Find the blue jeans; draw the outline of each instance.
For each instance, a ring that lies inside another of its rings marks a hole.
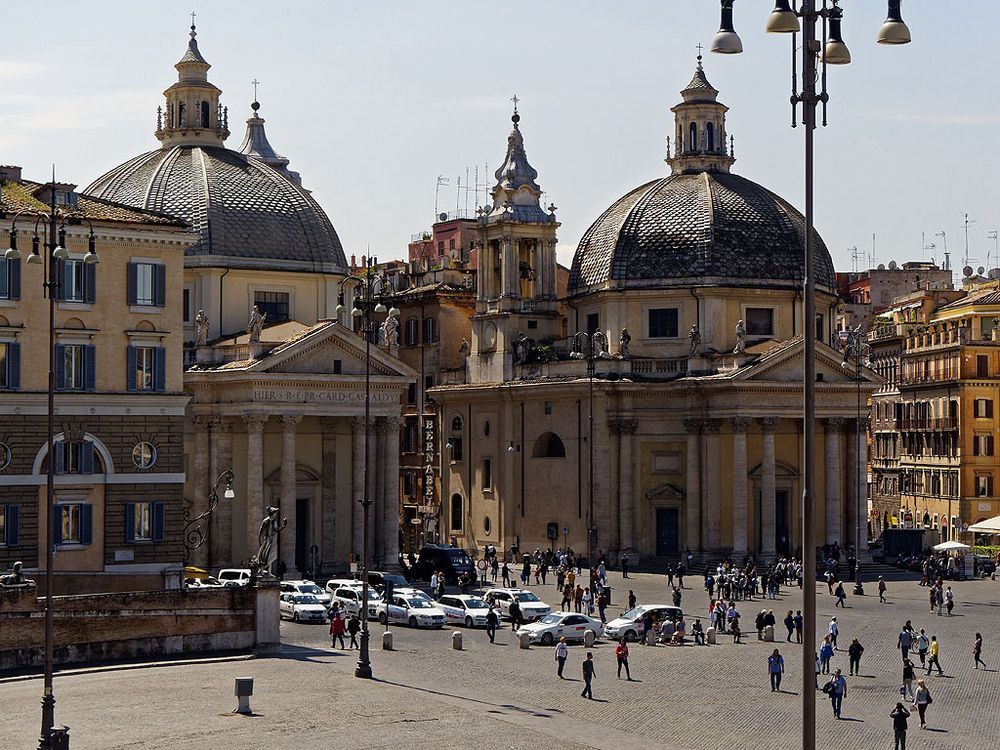
[[[780,689],[780,687],[782,676],[782,672],[771,672],[770,675],[771,689],[776,691]]]
[[[843,695],[835,693],[831,695],[831,699],[833,708],[833,712],[835,716],[839,717],[841,713],[841,709],[843,697]]]
[[[593,678],[589,676],[584,676],[585,685],[584,689],[581,693],[581,697],[587,697],[592,699],[592,688],[591,683]]]

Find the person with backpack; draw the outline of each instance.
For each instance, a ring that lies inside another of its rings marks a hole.
[[[931,694],[923,679],[917,681],[918,686],[914,696],[913,702],[917,707],[920,720],[920,729],[926,729],[926,709],[933,701]]]
[[[565,679],[563,675],[564,666],[568,656],[568,648],[565,637],[561,637],[559,642],[555,648],[555,658],[558,664],[557,671],[557,675],[559,679]]]
[[[843,583],[842,581],[838,583],[835,591],[835,595],[837,599],[835,606],[839,606],[846,609],[846,594]]]
[[[893,726],[895,743],[894,750],[906,750],[907,718],[911,715],[904,706],[902,702],[898,702],[892,712],[888,716],[893,719]]]
[[[901,696],[905,699],[913,700],[914,694],[913,688],[914,672],[914,665],[909,659],[905,659],[903,663],[902,678],[902,686],[900,689]]]
[[[824,692],[827,692],[831,700],[834,715],[837,719],[841,718],[842,703],[847,694],[847,682],[840,669],[837,669],[834,675],[824,688]]]
[[[921,628],[915,642],[916,648],[922,668],[926,666],[926,657],[930,646],[930,642],[923,628]]]
[[[621,673],[623,666],[625,670],[627,681],[631,681],[629,666],[628,662],[629,650],[626,640],[622,638],[616,647],[615,652],[617,663],[617,673],[618,679],[621,679]]]

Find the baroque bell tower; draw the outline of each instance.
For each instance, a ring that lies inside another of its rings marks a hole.
[[[702,55],[697,56],[697,67],[691,80],[681,92],[682,101],[670,109],[675,114],[675,138],[672,153],[668,153],[666,161],[671,167],[673,174],[686,174],[702,172],[719,172],[728,173],[735,160],[731,137],[727,148],[726,114],[729,108],[717,100],[718,92],[708,81],[702,65]]]
[[[536,181],[538,174],[527,160],[515,95],[512,130],[509,134],[505,159],[495,174],[497,182],[492,191],[492,205],[479,208],[479,226],[476,313],[472,320],[472,341],[469,372],[471,382],[501,382],[513,379],[516,366],[532,361],[532,345],[558,337],[560,329],[556,303],[556,231],[559,226],[553,204],[543,209],[540,203],[542,192]]]

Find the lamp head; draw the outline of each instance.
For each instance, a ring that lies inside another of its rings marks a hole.
[[[841,28],[843,12],[839,6],[835,4],[830,10],[829,21],[829,33],[828,40],[825,46],[823,59],[827,64],[836,65],[842,65],[851,63],[851,55],[846,45],[843,41]]]
[[[383,303],[379,302],[374,309],[375,312],[380,314],[384,313],[388,310]]]
[[[69,259],[69,254],[67,249],[61,244],[59,244],[53,250],[52,254],[55,259],[61,260],[65,260]]]
[[[794,33],[800,31],[800,27],[798,18],[796,14],[790,7],[789,0],[776,0],[775,8],[768,17],[765,30],[769,33]]]
[[[735,54],[742,53],[743,49],[741,40],[734,30],[733,19],[733,5],[736,0],[721,0],[721,15],[720,28],[711,43],[710,52],[724,54]]]
[[[877,39],[877,43],[894,45],[910,43],[911,39],[909,29],[901,17],[901,0],[888,0],[888,6],[887,19],[880,28]]]
[[[399,309],[394,306],[389,309],[388,313],[390,317],[399,317],[401,313]]]
[[[360,318],[364,315],[363,314],[362,310],[356,307],[354,307],[351,312],[352,316],[356,318]]]
[[[100,257],[95,253],[97,252],[89,251],[85,255],[83,259],[83,263],[90,265],[95,265],[100,263]]]
[[[20,260],[21,256],[20,252],[17,248],[12,246],[5,253],[5,259],[11,261],[15,261]]]
[[[29,264],[42,264],[43,260],[41,256],[36,249],[29,255],[26,261]]]
[[[231,485],[225,489],[224,498],[228,500],[232,500],[235,499],[235,493]]]

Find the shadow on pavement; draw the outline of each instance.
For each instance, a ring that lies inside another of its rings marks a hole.
[[[208,664],[241,661],[245,661],[255,658],[251,652],[231,652],[200,658],[189,655],[163,656],[155,661],[128,661],[120,660],[98,664],[96,663],[56,667],[54,674],[58,676],[92,674],[120,671],[170,667],[181,667],[196,664]],[[6,676],[0,679],[0,685],[43,678],[42,672],[32,670]]]
[[[282,659],[289,659],[321,663],[330,657],[341,657],[347,655],[348,651],[339,651],[285,644],[282,647],[281,653],[276,657]],[[317,657],[323,657],[323,659],[315,658]]]
[[[499,713],[498,709],[506,709],[510,711],[531,715],[540,718],[553,718],[550,714],[511,704],[500,704],[455,693],[447,692],[391,680],[375,678],[371,681],[385,684],[449,698],[453,698],[487,706],[493,706],[492,713]]]

